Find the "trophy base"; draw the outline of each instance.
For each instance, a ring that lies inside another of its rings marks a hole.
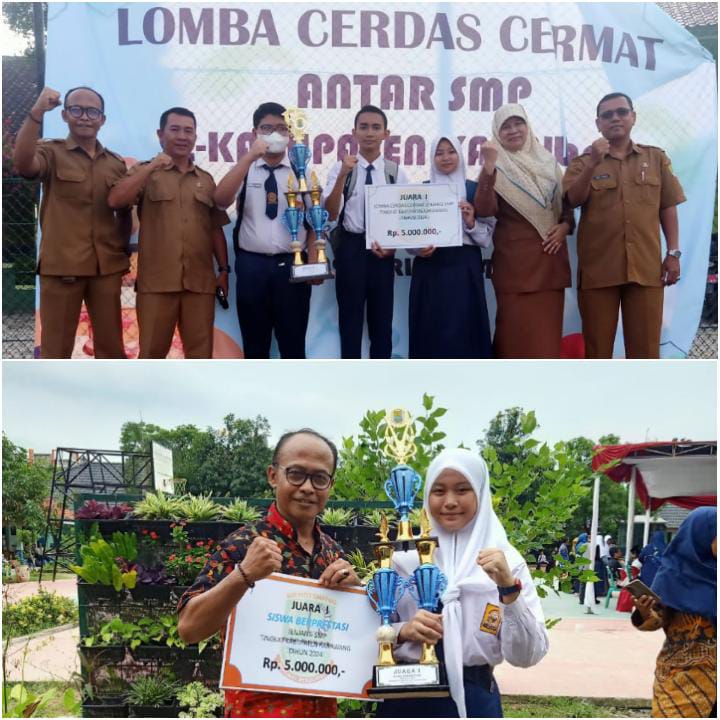
[[[330,271],[329,262],[323,263],[308,263],[301,265],[293,265],[291,268],[290,282],[293,283],[305,282],[309,280],[324,279],[330,279],[334,278],[334,274]]]
[[[389,666],[374,666],[373,679],[373,685],[366,691],[370,697],[380,699],[391,699],[423,697],[447,697],[450,693],[449,687],[444,667],[438,664],[425,664],[415,663]]]

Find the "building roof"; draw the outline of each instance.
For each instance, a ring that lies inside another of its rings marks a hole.
[[[687,28],[714,25],[718,25],[718,7],[717,3],[709,2],[660,2],[656,3],[669,15],[680,24]]]

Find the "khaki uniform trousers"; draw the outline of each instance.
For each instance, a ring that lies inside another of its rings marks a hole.
[[[622,285],[578,291],[578,301],[581,316],[586,358],[595,359],[611,359],[617,328],[619,310],[622,312],[625,351],[627,359],[659,359],[659,347],[662,321],[664,288],[644,286],[632,283]]]
[[[40,282],[41,358],[54,359],[70,358],[73,351],[82,302],[85,301],[92,326],[95,357],[99,359],[126,359],[122,331],[121,298],[121,283],[124,272],[107,275],[79,277],[70,280],[55,276],[41,275]]]
[[[137,313],[140,337],[139,342],[140,346],[139,359],[165,359],[170,349],[176,324],[183,344],[185,358],[190,359],[207,359],[212,357],[215,301],[215,295],[185,291],[178,292],[137,293]]]

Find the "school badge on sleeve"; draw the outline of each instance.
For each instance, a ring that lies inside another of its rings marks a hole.
[[[497,636],[501,622],[501,615],[499,606],[489,603],[486,606],[482,621],[480,625],[480,630]]]

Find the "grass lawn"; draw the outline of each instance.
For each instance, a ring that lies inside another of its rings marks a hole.
[[[650,717],[650,701],[611,699],[613,698],[587,700],[587,699],[567,697],[503,696],[504,717],[522,718],[546,717],[550,718],[619,717]],[[28,682],[26,685],[28,692],[39,694],[54,686],[58,690],[43,713],[43,717],[67,717],[67,711],[63,708],[62,697],[69,684],[56,682]],[[14,715],[3,713],[6,718]]]

